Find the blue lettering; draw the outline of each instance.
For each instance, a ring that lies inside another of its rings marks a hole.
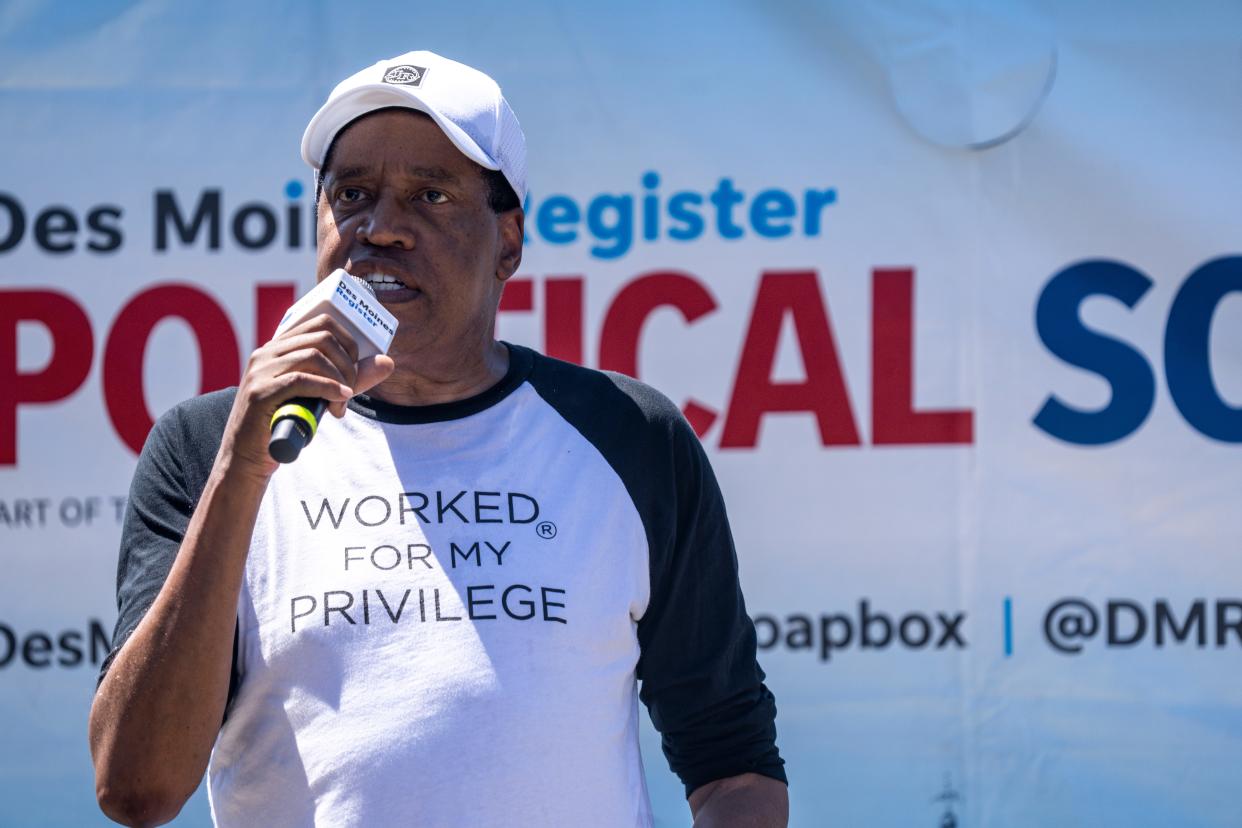
[[[778,189],[768,189],[755,196],[750,209],[750,219],[752,227],[759,235],[770,238],[786,237],[792,233],[792,227],[790,221],[773,222],[778,219],[789,219],[796,215],[796,203],[788,193]]]
[[[1140,352],[1128,344],[1088,329],[1082,322],[1080,310],[1083,301],[1092,296],[1111,296],[1132,309],[1152,285],[1152,280],[1128,265],[1114,261],[1092,260],[1069,266],[1051,278],[1041,294],[1036,309],[1036,325],[1039,336],[1050,352],[1069,364],[1100,375],[1111,385],[1112,397],[1104,408],[1093,411],[1073,407],[1050,395],[1033,420],[1034,425],[1055,438],[1079,445],[1100,445],[1122,439],[1137,429],[1149,414],[1154,403],[1155,381],[1151,366]]]
[[[804,234],[811,237],[817,236],[820,232],[823,209],[836,203],[837,197],[835,189],[827,189],[823,190],[806,190],[804,198]]]
[[[657,194],[649,193],[642,199],[643,225],[643,238],[647,241],[654,241],[658,239],[659,233],[659,199]],[[642,178],[642,184],[649,192],[659,187],[659,175],[653,171],[648,171]]]
[[[570,245],[586,239],[591,256],[601,259],[616,259],[628,253],[636,243],[654,243],[666,238],[682,242],[693,241],[714,230],[719,239],[743,239],[748,227],[755,235],[774,239],[789,238],[802,231],[808,238],[821,234],[826,208],[837,203],[837,191],[832,188],[802,190],[801,195],[778,187],[763,189],[752,200],[728,177],[720,178],[712,191],[678,191],[667,197],[661,191],[662,175],[650,169],[639,178],[640,186],[634,193],[601,193],[588,200],[558,193],[538,202],[528,194],[524,207],[528,216],[526,242],[541,238],[553,245]]]
[[[705,226],[703,218],[690,205],[700,205],[704,202],[702,196],[696,193],[684,191],[674,194],[669,201],[669,216],[672,221],[682,223],[685,227],[670,227],[668,235],[672,238],[682,241],[688,241],[696,239],[703,233]]]
[[[536,221],[539,232],[546,240],[554,244],[567,244],[577,240],[578,234],[576,226],[581,219],[580,209],[572,199],[564,195],[556,195],[549,198],[540,205]]]
[[[587,222],[593,236],[600,242],[615,242],[610,246],[594,245],[591,249],[592,254],[600,258],[611,259],[620,257],[628,251],[633,239],[633,201],[630,195],[599,195],[591,203],[588,210]],[[606,215],[614,216],[610,222],[604,220]]]
[[[717,223],[717,231],[723,238],[732,239],[740,238],[743,234],[743,229],[736,224],[733,219],[733,207],[745,200],[743,193],[734,189],[731,179],[727,178],[721,178],[716,189],[709,198],[716,208]]]
[[[1215,310],[1227,293],[1242,292],[1242,256],[1229,256],[1207,262],[1192,273],[1179,290],[1170,309],[1165,335],[1164,352],[1166,377],[1173,401],[1182,415],[1191,426],[1209,438],[1232,443],[1242,442],[1242,407],[1230,406],[1218,393],[1212,377],[1210,350],[1211,329]]]

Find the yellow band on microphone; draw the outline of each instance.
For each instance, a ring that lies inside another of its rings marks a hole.
[[[290,402],[279,407],[273,415],[269,427],[274,426],[277,421],[285,417],[295,417],[302,420],[309,426],[311,438],[317,431],[317,418],[311,410],[301,404]]]

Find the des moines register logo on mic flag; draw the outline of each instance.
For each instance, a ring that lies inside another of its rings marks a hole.
[[[396,330],[397,322],[394,316],[384,308],[365,284],[342,269],[337,269],[296,302],[286,313],[277,327],[276,336],[305,320],[322,313],[328,313],[347,325],[358,346],[358,359],[363,359],[387,352]]]
[[[396,328],[396,320],[378,301],[370,285],[339,268],[290,308],[277,328],[277,336],[304,321],[326,313],[344,324],[357,346],[358,359],[365,359],[387,351]],[[296,460],[303,448],[313,439],[326,406],[324,399],[295,398],[287,401],[276,410],[271,419],[271,435],[267,449],[272,458],[282,463],[289,463]]]

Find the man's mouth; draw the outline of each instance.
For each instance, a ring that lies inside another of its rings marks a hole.
[[[393,276],[381,273],[374,273],[359,277],[374,289],[377,294],[383,291],[394,290],[398,289],[404,286],[400,280]]]
[[[350,257],[343,265],[344,269],[355,278],[364,282],[374,291],[377,298],[386,305],[402,304],[424,299],[424,293],[414,272],[400,261],[392,260],[385,257],[367,253],[355,257]]]

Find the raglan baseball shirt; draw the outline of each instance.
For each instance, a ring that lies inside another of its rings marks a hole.
[[[406,408],[359,396],[340,420],[328,416],[302,457],[273,474],[260,507],[238,602],[234,667],[226,716],[209,764],[212,815],[219,826],[391,825],[466,826],[649,826],[652,820],[639,751],[636,703],[647,704],[671,766],[690,791],[708,781],[749,771],[785,780],[775,740],[775,705],[756,660],[755,636],[739,590],[736,560],[721,495],[697,438],[671,402],[637,381],[560,362],[511,344],[509,371],[497,385],[476,397],[441,405]],[[148,439],[133,479],[121,547],[113,656],[139,623],[163,584],[210,472],[236,389],[192,399],[163,415]]]

